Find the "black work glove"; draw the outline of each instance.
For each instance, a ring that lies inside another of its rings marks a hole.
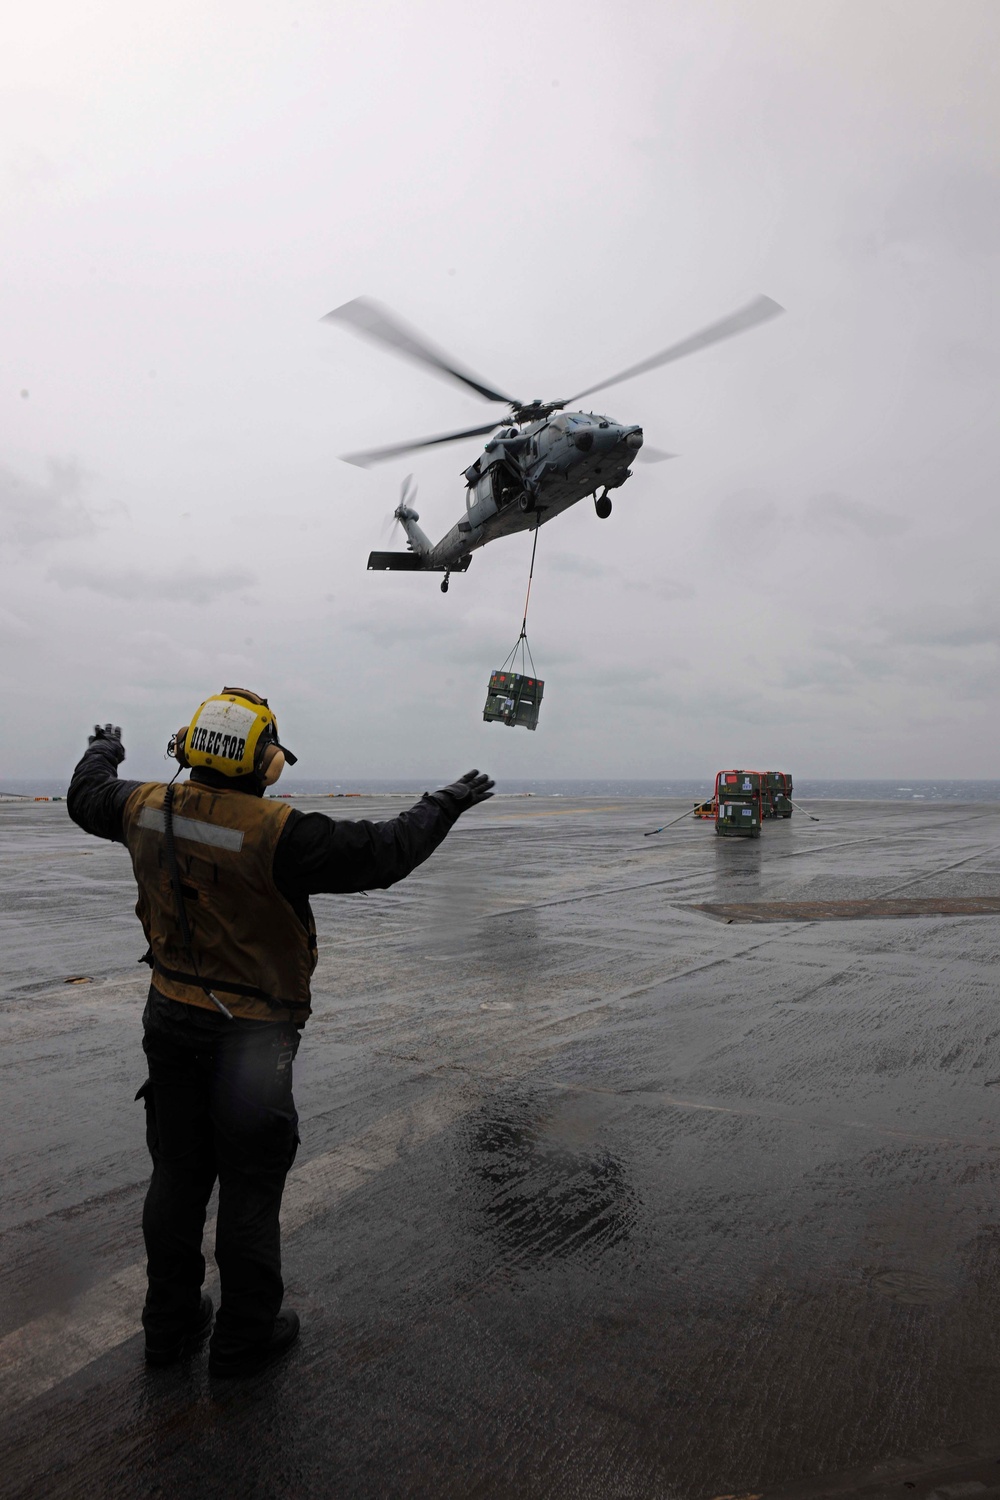
[[[106,743],[114,752],[116,765],[125,759],[125,751],[122,741],[122,732],[120,726],[114,726],[109,723],[104,725],[95,725],[94,733],[88,737],[88,745],[92,745],[96,742]]]
[[[466,773],[455,782],[440,790],[435,796],[448,798],[456,811],[460,813],[492,797],[495,783],[487,774],[474,769]]]

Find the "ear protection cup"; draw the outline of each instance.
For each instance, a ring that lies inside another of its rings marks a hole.
[[[275,784],[281,775],[286,763],[285,751],[270,743],[265,749],[262,764],[263,781],[265,786],[271,786]]]
[[[184,724],[176,733],[171,744],[168,748],[168,754],[172,754],[181,767],[187,768],[189,764],[185,752],[185,743],[189,725]]]

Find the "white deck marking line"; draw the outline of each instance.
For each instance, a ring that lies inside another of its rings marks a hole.
[[[0,1407],[8,1412],[32,1401],[141,1332],[140,1317],[146,1286],[145,1261],[123,1269],[89,1289],[69,1307],[38,1317],[0,1340]],[[410,1151],[420,1148],[469,1109],[467,1097],[438,1095],[386,1115],[357,1138],[307,1162],[290,1173],[281,1215],[283,1233],[290,1234],[339,1204]],[[206,1244],[214,1243],[215,1219],[206,1224]]]

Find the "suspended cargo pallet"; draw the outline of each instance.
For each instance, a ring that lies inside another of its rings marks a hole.
[[[536,730],[544,686],[541,680],[508,670],[499,669],[491,674],[483,719],[489,722],[501,722],[511,727],[519,726]]]
[[[538,538],[538,525],[536,521],[522,625],[517,641],[501,667],[491,674],[483,717],[486,722],[501,722],[510,727],[520,726],[534,731],[537,726],[544,685],[536,676],[526,633],[526,625]],[[520,650],[520,672],[513,671]],[[527,674],[530,663],[531,675]]]

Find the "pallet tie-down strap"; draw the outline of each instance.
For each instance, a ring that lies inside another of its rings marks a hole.
[[[527,676],[525,661],[525,651],[531,667],[531,676],[537,679],[537,673],[531,657],[530,645],[523,629],[514,646],[505,659],[500,669],[501,672],[514,671],[515,660],[519,647],[521,652],[521,676]]]
[[[693,812],[686,811],[666,824],[643,834],[646,838],[660,833],[682,821],[693,816]],[[696,804],[696,806],[700,806],[704,804]]]

